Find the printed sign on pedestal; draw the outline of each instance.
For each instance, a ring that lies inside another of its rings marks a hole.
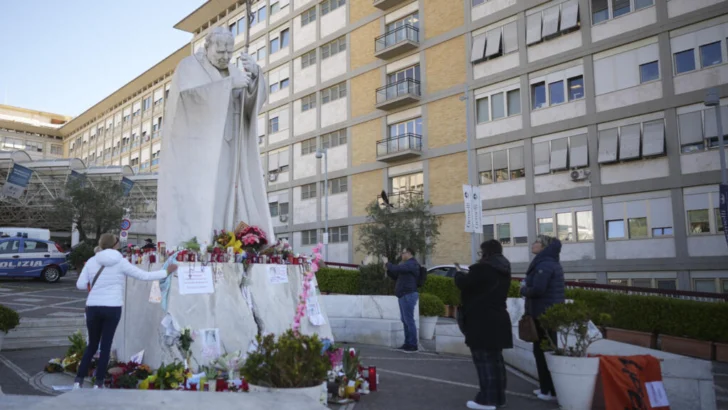
[[[179,289],[181,295],[198,294],[205,294],[214,293],[214,287],[212,274],[212,270],[210,266],[205,266],[190,264],[188,265],[180,265],[178,269]]]
[[[11,197],[17,199],[21,197],[28,185],[33,172],[31,169],[15,164],[14,164],[12,169],[8,176],[6,183],[4,184],[2,192],[3,196]]]

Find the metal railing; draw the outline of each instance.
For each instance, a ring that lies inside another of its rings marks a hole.
[[[408,78],[391,83],[377,89],[376,93],[377,105],[396,98],[408,95],[421,96],[421,86],[420,81]]]
[[[406,24],[375,38],[375,53],[405,41],[411,41],[419,44],[419,29],[409,24]]]
[[[422,138],[420,135],[412,133],[407,133],[383,140],[377,141],[377,156],[382,156],[404,151],[411,150],[422,151]]]

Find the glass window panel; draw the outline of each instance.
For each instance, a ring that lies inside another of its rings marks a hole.
[[[662,280],[658,279],[656,282],[657,282],[657,287],[658,289],[669,290],[676,290],[676,281],[674,280]]]
[[[546,106],[546,94],[545,83],[541,82],[542,83],[533,84],[531,87],[532,93],[531,97],[532,101],[532,107],[534,110],[537,109],[542,108]]]
[[[593,24],[597,24],[601,22],[609,19],[609,12],[607,0],[591,0],[593,17]]]
[[[478,123],[484,123],[489,121],[489,97],[485,97],[477,100],[477,113]]]
[[[715,293],[716,291],[716,287],[715,280],[711,279],[701,279],[697,280],[694,280],[694,290],[698,292],[702,292]]]
[[[553,218],[538,218],[538,234],[543,235],[554,236],[553,222]]]
[[[486,241],[488,240],[495,239],[494,232],[494,225],[490,224],[491,225],[483,225],[483,240]]]
[[[714,214],[715,222],[717,228],[717,232],[724,232],[724,227],[719,208],[715,208],[714,210]]]
[[[492,171],[481,171],[479,174],[480,184],[483,185],[489,184],[493,183],[493,176]]]
[[[512,90],[507,92],[508,113],[507,114],[508,116],[520,114],[521,112],[520,89]]]
[[[646,7],[653,5],[653,0],[635,0],[635,10],[639,10]]]
[[[607,221],[606,225],[607,229],[607,239],[612,239],[625,238],[625,231],[624,220],[613,220],[611,221]]]
[[[579,77],[574,77],[567,80],[568,93],[568,97],[569,101],[572,101],[578,99],[584,98],[584,89],[583,76],[577,76]]]
[[[688,210],[688,224],[689,234],[695,234],[708,233],[710,232],[709,213],[707,209],[700,210]]]
[[[278,210],[279,211],[278,207],[278,203],[269,203],[269,208],[271,216],[271,217],[275,217],[279,216]]]
[[[613,17],[617,17],[629,13],[631,10],[630,0],[612,0]]]
[[[549,84],[549,95],[550,105],[553,105],[563,103],[565,100],[564,92],[563,81],[558,81]]]
[[[502,245],[510,245],[511,243],[511,236],[510,225],[509,223],[505,223],[503,224],[498,224],[497,229],[498,227],[498,239]]]
[[[701,64],[702,68],[708,67],[714,65],[720,64],[722,61],[721,46],[721,42],[715,42],[710,44],[700,46],[700,52]]]
[[[648,288],[652,288],[652,283],[651,279],[632,279],[632,282],[631,287]]]
[[[290,32],[288,29],[281,31],[280,36],[281,42],[280,46],[281,48],[286,47],[289,45],[290,41]]]
[[[577,234],[579,241],[589,241],[594,239],[593,234],[593,228],[592,211],[579,211],[581,212],[576,212]]]
[[[641,83],[657,80],[659,79],[659,72],[658,61],[652,62],[640,65],[640,75]]]
[[[562,241],[573,241],[574,239],[573,235],[572,218],[572,213],[560,213],[556,214],[557,228],[557,237]]]
[[[674,58],[675,68],[676,74],[692,71],[696,69],[695,60],[694,49],[691,49],[680,52],[674,54]]]
[[[504,93],[499,93],[491,96],[492,114],[493,119],[497,119],[505,117]]]
[[[647,223],[647,219],[644,217],[637,218],[629,218],[628,221],[629,234],[629,238],[647,238],[648,236]]]

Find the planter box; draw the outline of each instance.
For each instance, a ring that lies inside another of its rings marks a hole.
[[[678,337],[672,336],[662,335],[660,336],[661,344],[661,350],[685,356],[695,357],[707,360],[712,360],[713,356],[713,343],[711,342]]]
[[[715,343],[715,360],[721,362],[728,363],[728,344],[722,343]]]
[[[656,347],[657,338],[656,335],[644,332],[627,330],[616,328],[607,327],[606,338],[610,340],[653,349]]]

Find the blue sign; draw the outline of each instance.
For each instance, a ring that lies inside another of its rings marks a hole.
[[[130,193],[133,188],[135,182],[125,177],[123,177],[121,181],[121,183],[123,191],[123,196],[129,196]]]
[[[728,184],[721,184],[719,194],[719,212],[721,216],[723,229],[728,244]]]
[[[3,195],[15,198],[20,198],[29,184],[33,171],[30,169],[17,164],[14,164],[5,184],[2,191]]]

